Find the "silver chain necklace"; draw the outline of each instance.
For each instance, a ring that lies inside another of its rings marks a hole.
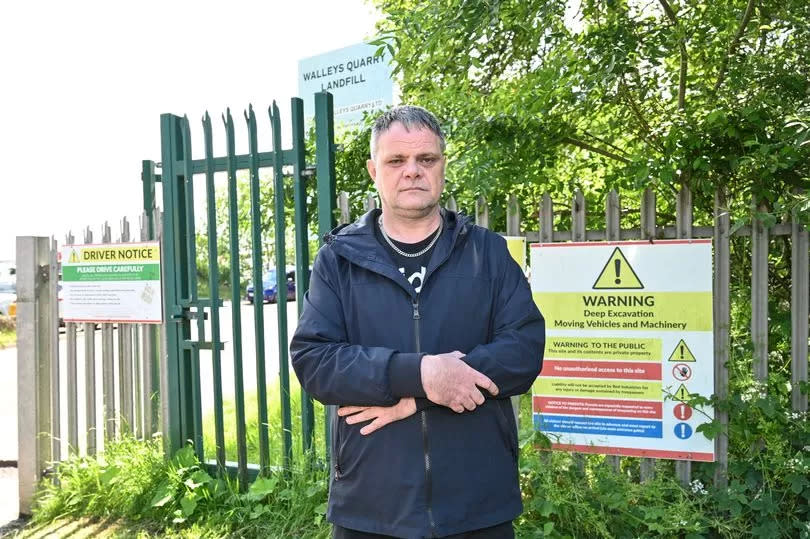
[[[434,246],[442,232],[443,224],[443,219],[440,218],[440,224],[433,238],[427,246],[418,252],[414,253],[407,253],[395,245],[384,229],[383,224],[382,215],[380,215],[378,219],[378,224],[383,237],[391,248],[398,254],[407,258],[414,258],[422,256]]]

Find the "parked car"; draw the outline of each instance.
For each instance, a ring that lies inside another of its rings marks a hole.
[[[16,316],[16,289],[14,283],[10,282],[0,282],[0,315],[7,316]]]
[[[271,269],[264,274],[263,279],[263,303],[274,303],[277,301],[278,289],[275,269]],[[286,271],[287,301],[291,301],[295,300],[295,269],[288,267]],[[254,303],[254,287],[252,284],[247,287],[245,299],[248,303]]]

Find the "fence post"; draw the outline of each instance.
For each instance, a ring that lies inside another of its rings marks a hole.
[[[577,188],[572,199],[571,212],[571,240],[575,242],[580,241],[586,241],[586,204],[583,193]],[[577,469],[584,474],[585,468],[585,456],[580,453],[574,453],[572,456]]]
[[[540,242],[545,243],[550,243],[554,241],[554,234],[553,225],[554,221],[553,208],[553,202],[548,192],[544,192],[539,213]]]
[[[66,322],[65,327],[66,339],[67,401],[68,453],[79,453],[78,436],[78,398],[77,375],[77,324],[73,322]],[[65,245],[73,245],[75,241],[73,234],[69,231],[65,238]]]
[[[808,303],[808,290],[810,286],[810,280],[808,274],[808,231],[803,225],[797,222],[796,209],[792,216],[791,255],[791,280],[792,356],[791,363],[792,409],[796,412],[805,412],[809,409],[807,395],[802,393],[800,385],[808,381],[808,319],[810,309]]]
[[[714,286],[714,346],[715,368],[715,394],[718,399],[725,400],[728,396],[728,364],[729,357],[730,299],[730,250],[729,239],[730,219],[724,190],[720,189],[715,194],[714,239],[715,261]],[[721,427],[721,432],[715,439],[715,450],[717,465],[715,472],[714,481],[716,487],[723,488],[727,485],[728,453],[728,411],[715,410],[716,417]]]
[[[691,191],[688,186],[684,184],[679,191],[676,201],[676,234],[678,239],[690,239],[692,236],[693,214],[692,197]],[[680,460],[675,462],[675,470],[676,476],[681,485],[685,487],[691,482],[691,461],[682,461]]]
[[[119,370],[119,389],[121,416],[121,432],[130,434],[134,433],[133,394],[133,352],[131,328],[132,324],[118,323],[119,356],[118,360]],[[131,240],[129,220],[125,217],[120,222],[121,229],[120,238],[122,243],[127,243]]]
[[[454,197],[451,195],[447,200],[445,206],[447,210],[455,212],[458,212],[458,208],[457,203]]]
[[[339,194],[338,199],[338,206],[340,214],[339,224],[346,224],[351,222],[349,199],[348,193],[344,191]]]
[[[333,95],[328,92],[317,92],[315,97],[316,149],[316,171],[319,237],[323,243],[327,235],[335,226],[336,188],[333,101]],[[336,406],[325,406],[324,430],[325,436],[325,455],[328,466],[331,459],[330,449],[331,431],[331,421],[336,413]],[[341,219],[343,223],[349,223],[348,208],[346,203],[346,213],[341,207]]]
[[[605,211],[606,227],[606,241],[620,241],[620,219],[621,211],[619,196],[615,189],[611,189],[606,199]],[[605,457],[607,463],[614,472],[619,473],[621,470],[621,457],[614,455],[609,455]]]
[[[84,355],[85,385],[86,451],[87,455],[92,456],[96,454],[97,438],[96,395],[96,381],[95,340],[95,323],[84,323]],[[92,244],[93,240],[93,235],[90,227],[86,227],[84,234],[84,244]]]
[[[60,462],[62,452],[61,417],[59,341],[59,318],[58,295],[59,267],[57,256],[58,248],[57,241],[52,237],[50,242],[49,275],[47,282],[47,293],[52,299],[50,303],[50,328],[48,332],[51,340],[50,353],[51,366],[50,370],[51,410],[51,425],[52,463]]]
[[[475,211],[475,221],[478,226],[485,228],[489,228],[489,220],[488,205],[486,199],[481,195],[476,202]]]
[[[521,236],[520,227],[520,207],[515,194],[511,194],[507,204],[507,223],[506,234],[509,236]],[[519,430],[520,427],[520,395],[510,397],[516,426]]]
[[[752,221],[752,232],[751,249],[752,263],[751,306],[752,310],[751,325],[751,333],[754,350],[753,357],[753,372],[755,380],[766,383],[768,375],[768,264],[769,238],[769,232],[762,220],[755,215]],[[756,212],[766,212],[768,207],[763,204],[755,205]]]
[[[514,236],[520,236],[520,223],[521,219],[520,212],[520,208],[516,194],[510,194],[507,205],[507,220],[506,227],[507,235]]]
[[[377,199],[376,195],[373,193],[368,193],[365,203],[365,210],[368,211],[378,208]]]
[[[655,239],[656,235],[656,196],[654,192],[651,188],[646,188],[643,193],[640,210],[641,224],[641,238],[651,240]],[[642,482],[650,480],[654,477],[655,471],[655,463],[654,459],[648,458],[642,458],[640,464],[640,478]]]
[[[114,381],[114,362],[113,353],[114,341],[113,328],[111,323],[102,323],[102,386],[104,414],[105,421],[104,428],[104,438],[105,442],[115,438],[116,409],[115,404]],[[111,243],[111,229],[106,221],[102,228],[102,243],[108,244]]]
[[[18,466],[20,514],[30,515],[36,486],[41,478],[47,464],[54,459],[52,440],[46,433],[51,433],[54,419],[52,415],[52,399],[57,400],[51,386],[54,366],[51,362],[52,352],[52,336],[57,330],[52,324],[51,310],[57,300],[49,293],[50,283],[57,278],[51,271],[51,241],[44,237],[16,237],[17,288],[17,384],[18,406]]]
[[[158,407],[154,401],[159,394],[159,383],[154,383],[158,371],[157,364],[157,326],[149,324],[142,327],[141,343],[142,355],[141,361],[142,377],[141,386],[143,437],[148,440],[158,429]],[[155,193],[157,177],[155,162],[145,159],[142,163],[143,197],[144,221],[141,226],[141,241],[153,241],[157,239]]]

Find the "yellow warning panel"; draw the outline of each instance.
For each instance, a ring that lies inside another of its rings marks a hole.
[[[600,398],[658,400],[662,400],[662,385],[660,381],[647,381],[603,380],[591,380],[576,378],[558,378],[539,376],[533,384],[533,394],[538,395],[561,397],[577,397]]]
[[[596,337],[556,336],[547,337],[545,357],[549,359],[588,359],[634,361],[660,361],[662,356],[661,338],[620,338]]]
[[[512,257],[517,262],[521,269],[525,271],[526,267],[526,238],[521,236],[505,236],[504,238],[506,241],[508,250]]]
[[[643,289],[644,286],[629,263],[619,247],[616,247],[593,285],[592,289]]]
[[[697,362],[695,357],[683,339],[681,339],[676,346],[672,353],[667,360],[670,362]]]
[[[617,291],[594,293],[564,292],[533,292],[533,298],[546,319],[547,329],[586,330],[668,331],[682,333],[688,331],[712,331],[712,292],[649,292]]]
[[[678,400],[682,401],[686,401],[690,396],[690,394],[686,388],[684,384],[681,384],[676,391],[674,395]]]
[[[71,250],[71,253],[69,259],[69,263],[79,263],[80,261],[78,255],[75,250]]]

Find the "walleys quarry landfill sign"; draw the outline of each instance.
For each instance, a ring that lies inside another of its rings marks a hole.
[[[591,453],[714,462],[714,442],[696,430],[698,425],[711,421],[714,411],[708,407],[693,409],[688,403],[691,395],[712,396],[714,389],[712,266],[712,240],[676,240],[668,241],[531,244],[531,285],[534,298],[547,322],[547,343],[542,371],[533,386],[533,413],[535,429],[550,437],[553,449]]]
[[[162,323],[162,309],[160,273],[160,249],[158,241],[141,243],[66,245],[60,249],[62,269],[62,317],[67,322],[114,322],[137,323]]]
[[[362,43],[299,60],[298,91],[304,101],[305,117],[311,119],[314,115],[314,93],[325,91],[332,93],[333,97],[334,116],[336,123],[346,125],[358,123],[362,120],[364,112],[375,112],[393,104],[393,86],[390,62],[390,55],[386,49],[378,55],[378,46]]]

